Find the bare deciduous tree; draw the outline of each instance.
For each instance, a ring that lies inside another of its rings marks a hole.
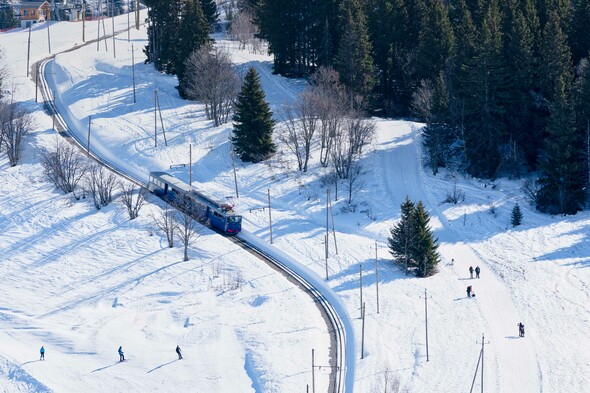
[[[343,125],[339,132],[333,137],[333,147],[331,153],[331,161],[334,171],[340,179],[347,179],[350,171],[354,163],[362,154],[363,148],[370,143],[374,133],[375,125],[371,120],[361,117],[359,113],[355,113],[352,117],[348,117],[343,121]]]
[[[415,113],[420,119],[429,124],[432,120],[432,112],[434,92],[434,87],[432,81],[428,79],[420,81],[420,85],[412,95],[411,108],[413,113]]]
[[[169,208],[169,204],[166,204],[164,209],[160,211],[160,213],[152,216],[154,222],[159,229],[165,233],[167,240],[169,248],[174,247],[174,233],[176,230],[177,226],[176,222],[174,218],[175,212]]]
[[[331,154],[333,138],[339,131],[341,120],[345,115],[347,111],[347,100],[345,90],[339,79],[339,73],[330,67],[320,67],[313,75],[311,81],[312,85],[311,92],[317,96],[316,103],[320,127],[320,164],[324,167],[328,166],[329,160]]]
[[[283,116],[285,120],[284,124],[286,131],[283,136],[283,140],[291,151],[295,154],[298,162],[298,167],[300,171],[307,172],[310,157],[312,145],[316,131],[319,127],[319,121],[318,102],[321,98],[309,91],[304,91],[292,107],[287,107],[284,111]]]
[[[235,72],[232,65],[229,54],[225,51],[218,49],[210,49],[205,45],[192,53],[186,61],[186,71],[183,86],[183,91],[189,99],[197,100],[203,102],[205,106],[207,118],[214,121],[214,125],[218,126],[228,121],[235,99],[239,92],[241,85],[239,77]]]
[[[255,35],[259,32],[257,25],[253,22],[254,18],[253,13],[248,9],[244,9],[236,14],[231,21],[230,30],[230,37],[233,39],[238,41],[240,45],[240,49],[245,49],[248,44],[252,43],[256,40]]]
[[[86,180],[87,188],[91,195],[92,195],[95,206],[98,210],[107,205],[112,201],[112,194],[117,184],[117,178],[115,174],[98,164],[92,164],[88,170]]]
[[[364,182],[361,177],[362,171],[362,166],[356,161],[352,163],[351,167],[348,172],[348,175],[346,179],[346,188],[348,192],[348,202],[349,206],[352,206],[353,197],[358,190],[362,189]]]
[[[85,157],[80,154],[74,146],[60,139],[56,139],[56,143],[54,151],[46,151],[42,157],[42,163],[45,173],[53,184],[66,194],[74,191],[86,173],[88,168],[88,164]]]
[[[193,205],[189,199],[180,198],[174,203],[178,208],[174,216],[179,237],[184,247],[184,261],[189,261],[188,248],[200,235],[200,230],[203,226],[191,215]]]
[[[21,157],[23,139],[33,127],[33,117],[18,105],[14,103],[8,104],[0,103],[0,144],[4,145],[11,166],[16,166]]]
[[[140,211],[146,199],[146,196],[148,192],[146,188],[141,187],[137,187],[133,184],[129,182],[119,184],[122,191],[122,203],[126,208],[128,212],[130,221],[137,218]]]

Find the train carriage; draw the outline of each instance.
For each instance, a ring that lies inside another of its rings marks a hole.
[[[233,210],[233,205],[212,197],[190,185],[165,172],[151,172],[148,185],[149,190],[157,196],[183,210],[188,211],[191,216],[200,221],[208,220],[212,226],[226,234],[237,234],[241,229],[241,225],[242,217]]]

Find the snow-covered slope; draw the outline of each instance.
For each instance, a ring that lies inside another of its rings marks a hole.
[[[115,204],[97,213],[90,204],[57,194],[43,178],[38,151],[54,142],[51,122],[34,103],[34,84],[22,76],[26,59],[26,31],[0,35],[0,42],[14,74],[15,99],[26,104],[37,117],[38,129],[29,139],[23,165],[11,169],[2,161],[0,205],[1,291],[4,295],[0,318],[0,384],[12,391],[79,391],[90,385],[97,391],[126,390],[169,391],[177,387],[212,392],[296,392],[311,384],[311,348],[315,348],[316,364],[328,364],[326,325],[308,298],[271,269],[206,231],[191,250],[192,261],[183,264],[180,248],[167,249],[164,239],[155,230],[148,212],[158,208],[150,204],[135,223],[127,221],[123,208]],[[590,252],[588,211],[569,218],[540,215],[528,207],[517,181],[499,180],[493,185],[471,179],[457,178],[457,186],[465,192],[466,200],[454,206],[442,203],[454,185],[451,174],[432,175],[420,166],[419,123],[376,119],[378,132],[372,148],[363,159],[364,187],[355,198],[356,212],[347,211],[344,200],[333,201],[338,253],[330,236],[327,284],[337,293],[353,319],[357,351],[355,392],[385,392],[386,380],[396,379],[410,392],[456,392],[470,389],[485,333],[484,390],[507,392],[590,392],[588,324],[590,317]],[[169,169],[170,165],[188,162],[188,143],[193,147],[193,178],[206,190],[220,196],[235,195],[228,139],[231,125],[212,128],[201,106],[178,99],[175,78],[159,74],[143,62],[141,48],[145,43],[145,30],[118,36],[116,56],[92,45],[57,56],[52,69],[59,104],[83,125],[80,134],[85,139],[88,116],[92,116],[92,144],[136,171],[164,169],[187,180],[187,168]],[[319,276],[324,277],[325,189],[316,159],[308,173],[298,174],[292,158],[280,144],[278,154],[266,164],[237,166],[240,199],[233,198],[248,231],[269,241],[268,213],[257,208],[266,205],[268,189],[272,195],[273,244]],[[404,275],[394,266],[387,251],[386,238],[405,196],[426,202],[443,258],[438,275],[423,280]],[[235,43],[219,40],[240,67],[256,66],[262,77],[263,87],[276,114],[284,103],[291,102],[306,83],[272,75],[270,58],[238,50]],[[162,134],[154,147],[153,130],[153,90],[158,92],[169,146],[164,146]],[[51,47],[65,49],[74,42],[80,26],[61,22],[51,32],[62,40]],[[367,307],[362,361],[359,275],[363,273],[362,300]],[[525,213],[522,226],[510,228],[510,211],[517,201]],[[36,60],[45,55],[44,29],[33,34]],[[132,103],[131,43],[135,48],[137,103]],[[327,369],[316,369],[316,391],[327,390]],[[425,288],[428,296],[428,363],[426,359],[424,315]],[[131,361],[116,365],[116,349],[122,344]],[[375,245],[379,262],[379,314],[376,300]],[[468,266],[481,266],[481,279],[469,279]],[[185,360],[174,363],[176,343],[185,350]],[[48,349],[46,362],[35,362],[41,344]],[[516,324],[521,321],[526,325],[526,338],[518,338]],[[244,283],[240,289],[228,289],[239,273]],[[464,287],[473,286],[477,296],[467,300]],[[474,384],[480,389],[479,373]],[[126,27],[125,17],[117,22]]]

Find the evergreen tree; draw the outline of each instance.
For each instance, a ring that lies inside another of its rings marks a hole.
[[[272,113],[267,102],[265,100],[265,95],[260,84],[260,79],[255,69],[251,67],[246,75],[242,88],[238,96],[234,117],[234,135],[232,139],[233,145],[236,152],[244,162],[259,162],[267,159],[277,150],[272,140],[273,127],[275,122],[272,118]]]
[[[417,71],[416,76],[416,80],[425,79],[430,79],[439,74],[444,68],[454,49],[455,41],[454,33],[449,18],[447,9],[442,0],[425,0],[423,5],[422,16],[420,23],[420,30],[418,43],[416,67]]]
[[[365,15],[360,0],[343,0],[339,10],[339,20],[340,40],[338,48],[336,67],[344,84],[346,85],[350,92],[351,98],[351,107],[353,103],[354,95],[359,95],[360,97],[367,98],[373,87],[375,82],[374,76],[374,67],[371,55],[372,50],[369,38]]]
[[[200,0],[202,10],[205,17],[210,27],[211,27],[218,21],[219,17],[219,13],[217,7],[216,0]]]
[[[148,44],[144,50],[147,57],[146,63],[153,63],[156,69],[168,73],[173,72],[174,67],[177,57],[175,53],[180,31],[178,28],[179,21],[179,12],[183,0],[145,0],[144,3],[148,8],[148,26],[147,30],[148,38]]]
[[[507,72],[503,52],[502,17],[496,0],[491,0],[485,13],[474,49],[474,55],[472,59],[467,59],[466,80],[464,87],[466,120],[465,141],[469,173],[477,177],[490,178],[495,177],[500,161],[499,147],[503,130],[502,118],[505,112]]]
[[[515,227],[520,225],[522,221],[522,217],[523,217],[520,207],[518,203],[516,203],[511,212],[511,224]]]
[[[171,71],[177,75],[181,86],[183,82],[186,61],[192,53],[203,45],[209,43],[210,26],[206,20],[201,7],[200,0],[182,0],[180,14],[179,34],[174,55],[174,63]]]
[[[543,171],[540,180],[541,187],[537,195],[537,207],[540,211],[553,214],[574,214],[583,207],[585,195],[583,188],[586,182],[584,157],[585,159],[584,144],[582,136],[575,127],[575,119],[569,95],[570,88],[567,84],[568,77],[557,77],[555,99],[551,108],[551,114],[546,131],[548,135],[545,141],[545,151],[541,166]]]
[[[0,4],[0,29],[5,29],[14,27],[18,26],[18,20],[15,16],[13,7],[9,4]]]
[[[584,170],[586,174],[586,185],[585,185],[587,196],[590,197],[590,62],[590,53],[586,58],[582,59],[578,68],[578,76],[575,84],[574,97],[576,114],[577,126],[578,131],[584,140],[585,154],[585,158]]]
[[[429,224],[430,217],[423,204],[420,200],[415,207],[413,218],[414,220],[414,227],[416,236],[412,249],[412,259],[415,261],[417,269],[416,273],[418,277],[428,277],[436,272],[436,268],[440,260],[440,256],[437,251],[438,245],[438,241],[433,235]]]
[[[450,118],[448,104],[449,106],[449,97],[446,82],[446,78],[441,70],[438,77],[435,81],[433,92],[432,101],[431,116],[423,130],[423,144],[427,151],[426,156],[428,166],[432,169],[433,174],[437,174],[439,167],[445,167],[448,158],[450,145],[453,143],[454,136],[452,132],[452,128],[449,123]]]
[[[389,251],[395,259],[403,260],[406,273],[407,274],[409,266],[413,265],[412,260],[411,262],[413,245],[415,241],[416,231],[414,227],[415,223],[413,218],[415,210],[415,205],[407,196],[406,199],[401,206],[401,217],[397,224],[390,229],[390,236],[388,239]]]
[[[570,86],[572,76],[571,73],[571,56],[566,36],[560,25],[561,18],[557,12],[551,12],[548,20],[543,31],[543,35],[541,51],[540,73],[541,75],[541,93],[548,102],[553,102],[553,94],[561,89],[556,88],[557,79],[562,79],[561,83],[565,84],[565,86]]]
[[[590,25],[590,0],[577,0],[573,3],[575,4],[572,19],[572,27],[571,34],[569,38],[571,44],[571,48],[573,63],[577,64],[583,57],[587,56],[590,49],[590,35],[588,30]]]

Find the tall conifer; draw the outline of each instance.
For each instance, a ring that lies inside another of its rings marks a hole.
[[[272,113],[267,102],[265,100],[265,95],[261,87],[259,75],[254,68],[250,68],[246,76],[237,100],[235,112],[233,119],[234,123],[234,134],[232,140],[235,151],[241,158],[244,162],[259,162],[267,159],[277,151],[272,139],[273,128],[275,123],[272,117]]]

